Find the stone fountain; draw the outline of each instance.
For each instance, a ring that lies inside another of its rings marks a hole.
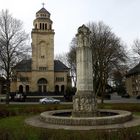
[[[73,110],[61,110],[49,111],[41,113],[40,116],[26,120],[27,123],[34,126],[49,128],[53,128],[60,129],[58,128],[69,129],[77,129],[75,130],[81,129],[85,130],[92,129],[104,129],[121,128],[127,126],[127,127],[136,125],[140,124],[140,118],[138,123],[133,117],[133,116],[131,112],[119,110],[103,110],[97,109],[96,101],[94,96],[93,87],[92,63],[92,53],[89,42],[90,42],[90,32],[89,28],[84,25],[82,25],[82,26],[78,28],[78,32],[76,36],[78,45],[76,54],[77,58],[77,90],[76,94],[73,98]]]

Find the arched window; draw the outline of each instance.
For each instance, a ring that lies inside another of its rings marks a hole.
[[[21,84],[19,87],[19,93],[23,93],[23,86]]]
[[[49,27],[50,31],[52,27],[50,23]]]
[[[44,29],[44,23],[41,25],[43,26],[42,28],[44,31],[45,27]]]
[[[42,93],[47,92],[47,83],[48,83],[46,79],[44,78],[40,78],[42,79],[39,79],[37,83],[38,85],[38,91]]]
[[[44,78],[40,78],[42,79],[39,79],[37,83],[40,84],[47,84],[47,80]]]
[[[45,30],[47,30],[47,22],[45,25]]]
[[[35,29],[37,29],[37,24],[35,24]]]

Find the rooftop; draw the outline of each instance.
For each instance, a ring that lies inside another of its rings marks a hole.
[[[130,69],[126,75],[127,77],[133,75],[140,74],[140,63],[138,64],[134,67],[135,68]]]
[[[32,64],[32,60],[30,59],[28,60],[23,60],[15,66],[16,71],[21,72],[31,72],[32,70],[31,66]],[[70,69],[60,61],[58,60],[54,60],[54,71],[56,72],[60,72],[67,71]]]
[[[46,13],[50,15],[50,14],[44,7],[42,8],[35,14],[40,13]]]

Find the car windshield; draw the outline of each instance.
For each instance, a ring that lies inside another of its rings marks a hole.
[[[55,100],[51,97],[46,97],[47,100]]]

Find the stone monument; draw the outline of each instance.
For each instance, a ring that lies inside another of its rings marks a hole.
[[[92,117],[96,115],[96,105],[94,97],[93,86],[93,80],[92,61],[92,51],[90,45],[90,36],[91,32],[90,32],[89,28],[84,25],[82,25],[82,26],[78,28],[78,32],[76,36],[77,38],[77,48],[76,53],[77,59],[76,57],[77,65],[77,90],[76,94],[73,98],[73,109],[72,116],[75,117]]]

